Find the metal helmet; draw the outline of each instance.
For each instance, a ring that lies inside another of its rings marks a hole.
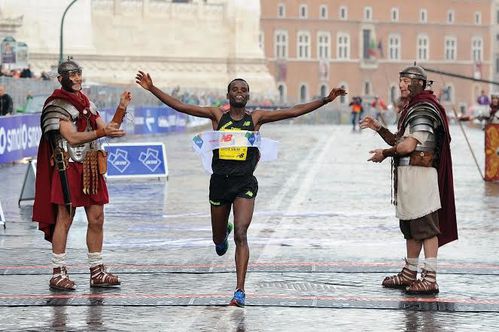
[[[407,67],[400,72],[400,78],[406,77],[411,79],[411,84],[407,87],[410,92],[410,98],[414,97],[426,89],[427,85],[430,86],[434,82],[428,81],[426,73],[424,69],[420,66],[416,65],[415,61],[414,64],[415,65]]]
[[[427,80],[427,76],[425,71],[424,68],[414,63],[414,65],[412,66],[407,67],[400,72],[400,77],[409,77],[407,78],[422,80],[426,82]]]
[[[77,71],[81,72],[83,70],[82,69],[77,62],[76,62],[71,58],[69,56],[67,60],[60,63],[58,67],[58,73],[59,75],[63,75],[68,73],[71,71]]]

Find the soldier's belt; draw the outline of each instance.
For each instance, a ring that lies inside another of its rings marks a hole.
[[[399,159],[399,166],[411,166],[432,167],[433,165],[433,152],[429,151],[415,151],[410,154],[410,155],[403,157]]]
[[[83,193],[88,194],[96,194],[99,189],[99,175],[105,174],[107,170],[107,152],[100,150],[90,150],[86,152],[84,161],[83,162]]]

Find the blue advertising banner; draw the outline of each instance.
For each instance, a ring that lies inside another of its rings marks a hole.
[[[111,143],[102,146],[107,152],[108,157],[107,178],[113,178],[148,177],[168,177],[168,167],[164,144],[162,143],[152,143],[147,142],[143,143]]]
[[[135,108],[134,117],[134,134],[143,134],[166,133],[185,129],[187,120],[187,115],[177,112],[171,108],[166,106],[162,106],[160,107],[141,107]]]
[[[35,114],[28,114],[0,117],[0,163],[14,162],[22,159],[26,157],[32,157],[36,156],[39,142],[41,135],[40,122],[40,113]],[[131,107],[122,127],[129,135],[141,135],[164,134],[181,131],[185,130],[187,123],[187,116],[172,109],[166,106],[156,106],[152,107],[139,107],[135,108]],[[105,108],[99,111],[102,118],[107,123],[111,121],[116,109]]]
[[[36,114],[32,115],[22,115],[6,116],[0,117],[0,163],[13,162],[23,158],[36,156],[39,142],[41,137],[40,118],[40,114]]]

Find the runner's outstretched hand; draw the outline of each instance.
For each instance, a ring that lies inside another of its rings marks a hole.
[[[150,77],[149,73],[145,73],[141,71],[137,71],[139,72],[136,75],[136,83],[146,90],[150,91],[153,86],[154,86],[152,80],[151,75]]]
[[[338,96],[343,96],[347,94],[346,90],[342,88],[333,88],[330,92],[328,96],[327,97],[328,101],[331,102],[335,100]]]

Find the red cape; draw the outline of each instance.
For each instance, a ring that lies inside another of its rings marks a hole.
[[[49,142],[43,134],[40,140],[37,158],[37,167],[35,185],[35,197],[33,209],[32,220],[39,223],[39,229],[43,231],[45,235],[45,239],[51,243],[52,237],[55,226],[57,214],[57,205],[51,203],[51,187],[54,168],[51,162],[52,148]],[[70,93],[61,89],[56,89],[50,97],[46,100],[44,105],[55,99],[63,99],[69,102],[81,112],[91,104],[88,99],[82,92],[74,93]],[[80,121],[76,124],[80,127]]]
[[[414,104],[422,102],[428,102],[434,105],[439,111],[442,122],[442,126],[444,130],[444,135],[439,154],[438,181],[442,209],[438,210],[439,214],[440,229],[441,233],[438,237],[439,243],[439,247],[458,239],[457,224],[456,217],[452,165],[452,161],[450,149],[450,143],[451,139],[449,131],[449,127],[447,117],[445,110],[441,105],[432,91],[426,90],[415,96],[403,110],[399,120],[399,130],[407,115],[407,112]]]

